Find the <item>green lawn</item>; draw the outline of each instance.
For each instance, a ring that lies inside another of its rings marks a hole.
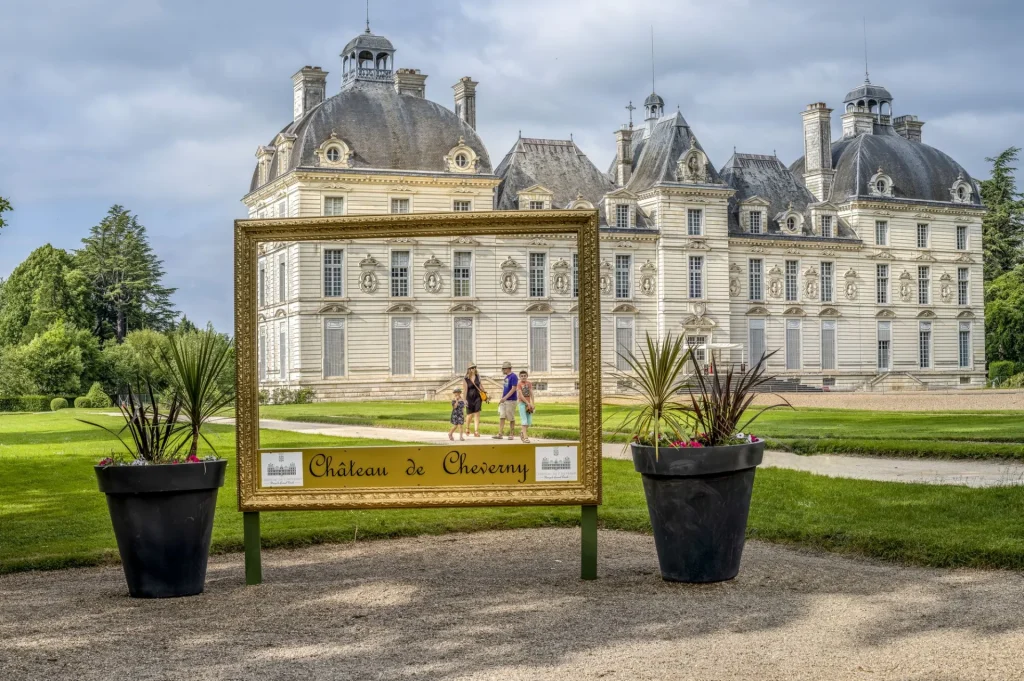
[[[1024,487],[980,489],[830,479],[793,471],[763,469],[757,475],[749,532],[751,537],[916,564],[1024,569]],[[114,449],[115,441],[107,434],[74,421],[81,411],[69,410],[51,414],[0,415],[0,572],[116,562],[116,548],[102,494],[98,493],[91,465]],[[572,507],[263,513],[263,537],[266,546],[289,546],[360,539],[506,528],[577,525],[580,511]],[[629,461],[604,461],[604,502],[599,515],[603,527],[648,533],[650,529],[641,484]],[[214,445],[233,464],[219,499],[219,511],[214,530],[214,551],[240,551],[242,544],[242,516],[236,509],[232,428],[212,427]],[[295,435],[279,431],[263,431],[266,445],[354,444],[353,440]]]
[[[774,446],[806,454],[823,453],[852,453],[887,456],[954,458],[991,458],[1024,459],[1024,411],[918,412],[886,412],[839,409],[800,408],[769,411],[759,418],[749,430],[769,438]],[[261,407],[261,415],[265,418],[443,431],[448,429],[448,402],[350,402],[297,405],[273,405]],[[533,434],[539,437],[575,439],[579,409],[572,403],[540,403],[536,414]],[[621,418],[623,406],[605,406],[606,440],[614,433]],[[495,432],[497,424],[497,406],[485,405],[482,420],[488,432]]]

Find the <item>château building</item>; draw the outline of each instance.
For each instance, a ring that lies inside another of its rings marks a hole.
[[[614,131],[614,159],[604,173],[570,140],[519,138],[495,168],[476,130],[476,82],[465,76],[454,85],[453,110],[426,98],[426,75],[415,69],[395,69],[393,43],[366,30],[341,52],[341,92],[328,96],[327,71],[307,65],[293,76],[293,119],[265,146],[259,146],[250,192],[243,199],[251,218],[456,211],[598,209],[600,215],[603,364],[624,369],[618,350],[635,347],[645,334],[682,334],[702,361],[711,350],[726,360],[743,364],[774,350],[769,371],[798,384],[844,390],[976,386],[984,383],[981,220],[978,186],[958,162],[922,141],[923,121],[909,115],[893,117],[893,95],[867,80],[844,97],[839,135],[832,135],[832,109],[819,101],[794,118],[794,135],[802,129],[805,155],[788,166],[774,155],[735,153],[717,169],[681,112],[666,113],[664,99],[654,92],[644,102],[644,122]],[[530,371],[539,390],[570,395],[576,388],[578,353],[576,254],[572,239],[465,238],[269,244],[261,250],[258,268],[260,381],[263,389],[312,387],[320,399],[431,396],[449,387],[475,361],[484,377],[497,378],[503,360]],[[604,390],[614,392],[621,387],[609,376]]]

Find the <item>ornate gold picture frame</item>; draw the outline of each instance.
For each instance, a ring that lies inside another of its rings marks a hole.
[[[601,351],[599,247],[598,214],[593,210],[562,210],[326,217],[235,221],[235,297],[237,461],[239,510],[254,515],[260,511],[423,507],[550,505],[594,506],[601,503]],[[579,259],[579,434],[578,474],[576,482],[398,487],[379,486],[363,487],[266,488],[260,485],[259,390],[257,355],[258,302],[257,281],[258,256],[260,243],[442,237],[471,237],[475,236],[576,238]]]

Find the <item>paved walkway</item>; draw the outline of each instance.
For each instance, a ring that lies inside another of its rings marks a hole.
[[[1024,463],[966,460],[906,459],[837,455],[821,455],[805,456],[779,451],[765,451],[763,466],[793,469],[827,476],[868,480],[986,487],[1012,485],[1024,485]],[[391,440],[399,442],[419,442],[431,444],[443,444],[448,442],[446,433],[365,426],[341,425],[262,419],[260,428],[341,437]],[[605,443],[603,447],[603,457],[630,460],[630,454],[621,443]],[[469,439],[482,443],[495,443],[489,435]],[[219,423],[234,424],[233,419],[216,419]],[[556,442],[533,438],[534,443]]]

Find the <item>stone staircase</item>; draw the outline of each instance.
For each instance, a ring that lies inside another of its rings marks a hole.
[[[887,372],[872,378],[864,383],[859,390],[867,392],[898,391],[919,391],[928,390],[929,386],[921,380],[906,372]]]

